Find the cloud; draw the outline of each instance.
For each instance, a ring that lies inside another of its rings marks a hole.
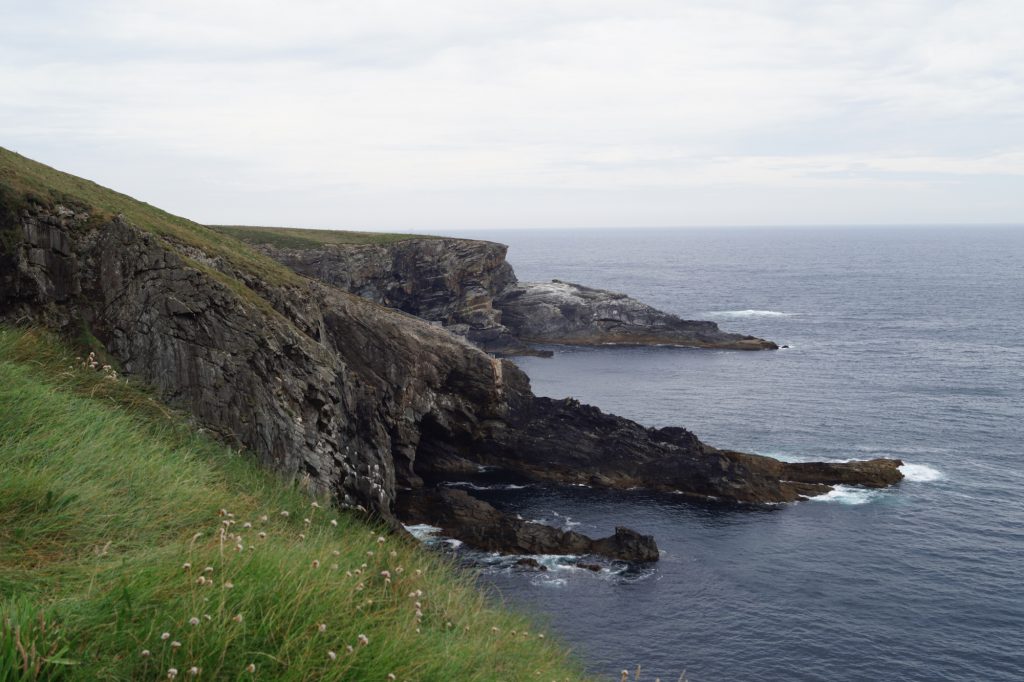
[[[1024,142],[1024,6],[1011,1],[803,2],[704,1],[558,2],[124,2],[39,2],[14,9],[0,31],[0,86],[10,95],[0,110],[0,143],[200,220],[324,225],[369,228],[560,224],[637,224],[623,207],[648,202],[641,214],[647,224],[727,223],[819,220],[837,205],[847,214],[827,216],[831,222],[934,220],[935,209],[914,204],[935,200],[955,220],[1020,220],[1024,199],[1000,194],[1020,175]],[[771,193],[796,196],[804,210],[781,209]]]

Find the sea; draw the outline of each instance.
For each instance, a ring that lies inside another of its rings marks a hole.
[[[505,558],[476,555],[481,583],[513,607],[536,614],[601,679],[618,680],[622,670],[641,668],[641,681],[873,680],[1018,682],[1024,679],[1024,227],[723,228],[482,231],[466,235],[508,243],[508,258],[522,282],[558,279],[619,291],[684,318],[714,320],[725,330],[757,335],[789,347],[776,351],[751,352],[655,347],[551,347],[553,358],[517,358],[538,395],[572,397],[650,426],[684,425],[710,444],[796,461],[892,457],[904,460],[905,481],[888,490],[842,487],[812,501],[770,506],[702,502],[640,490],[617,492],[577,487],[476,485],[475,494],[510,512],[598,537],[621,525],[654,535],[662,552],[659,563],[641,567],[605,562],[600,573],[576,566],[574,557],[539,557],[549,571],[524,570]]]

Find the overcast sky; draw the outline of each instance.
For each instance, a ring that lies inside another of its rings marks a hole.
[[[809,224],[1024,222],[1024,1],[860,0],[853,2],[769,0],[625,0],[280,2],[192,0],[0,1],[0,145],[199,221],[361,229]]]

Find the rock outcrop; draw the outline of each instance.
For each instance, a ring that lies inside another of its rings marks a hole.
[[[439,323],[498,356],[537,353],[530,344],[597,345],[661,345],[748,350],[777,349],[777,344],[763,339],[721,331],[715,322],[686,320],[658,310],[624,294],[554,280],[549,283],[520,283],[505,258],[507,246],[493,242],[445,238],[410,238],[382,244],[308,244],[303,247],[283,247],[272,240],[281,230],[269,233],[253,227],[240,233],[259,251],[294,270],[369,299]]]
[[[519,341],[501,322],[501,312],[493,307],[494,293],[504,290],[517,281],[512,268],[505,260],[507,246],[492,242],[464,239],[426,237],[405,239],[384,244],[326,244],[304,248],[288,248],[260,242],[258,237],[251,237],[254,248],[297,272],[389,307],[395,308],[446,327],[449,331],[466,337],[479,346],[497,354],[508,355],[529,353],[530,349]],[[247,235],[259,235],[258,230],[250,230]]]
[[[57,192],[46,198],[6,184],[10,176],[0,173],[0,322],[43,325],[77,338],[87,335],[97,340],[120,366],[121,373],[151,385],[160,397],[191,412],[199,422],[249,450],[269,467],[303,482],[311,493],[331,496],[339,506],[363,506],[394,524],[397,491],[421,489],[424,475],[435,476],[471,463],[487,464],[537,480],[623,487],[642,486],[745,502],[782,502],[824,492],[834,483],[885,485],[900,479],[895,459],[869,463],[788,465],[772,459],[710,448],[684,429],[650,429],[570,400],[558,401],[533,396],[527,376],[509,361],[496,359],[441,327],[292,272],[202,227],[132,203],[136,222]],[[88,191],[113,206],[124,206],[126,198],[89,185]],[[544,543],[539,530],[519,531],[526,541]],[[61,184],[75,188],[83,181],[60,176]],[[56,173],[43,167],[38,176]]]
[[[778,349],[775,343],[751,336],[722,332],[714,322],[687,320],[663,312],[621,293],[587,287],[557,280],[546,283],[518,283],[503,290],[493,304],[501,310],[503,323],[525,342],[576,345],[669,345],[746,350]]]
[[[560,530],[546,525],[527,521],[502,513],[488,503],[478,499],[461,490],[438,489],[417,491],[400,497],[399,512],[402,517],[414,523],[427,523],[440,527],[445,534],[484,550],[508,554],[569,554],[582,555],[593,554],[631,562],[651,562],[659,560],[659,552],[653,537],[621,527],[616,528],[614,535],[596,540],[577,532]]]

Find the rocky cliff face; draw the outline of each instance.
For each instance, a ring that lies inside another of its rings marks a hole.
[[[249,237],[259,251],[296,271],[377,302],[440,323],[492,353],[508,356],[530,352],[530,344],[604,345],[668,345],[749,350],[777,349],[775,342],[721,331],[714,322],[683,320],[622,294],[554,280],[549,283],[519,283],[505,257],[507,246],[487,241],[440,238],[412,238],[387,244],[325,244],[311,248],[285,248],[259,240],[259,230],[252,230]]]
[[[505,260],[507,246],[491,242],[462,239],[436,238],[413,238],[386,244],[324,244],[317,248],[286,248],[255,242],[254,248],[301,274],[327,283],[362,297],[439,324],[489,350],[506,353],[521,352],[526,350],[501,322],[501,312],[493,307],[494,294],[505,289],[516,281],[512,268]]]
[[[493,358],[465,340],[414,316],[377,304],[315,280],[267,268],[239,242],[216,252],[212,235],[193,225],[202,239],[187,241],[144,229],[121,216],[106,217],[89,205],[17,194],[0,183],[0,322],[42,324],[75,337],[86,329],[119,361],[123,373],[152,385],[163,398],[190,411],[202,423],[247,448],[269,466],[302,481],[311,492],[331,495],[340,506],[362,505],[393,521],[397,494],[421,487],[423,479],[487,464],[539,480],[629,487],[637,485],[747,502],[787,501],[826,491],[831,483],[885,485],[899,480],[898,461],[790,466],[772,459],[713,449],[682,428],[653,430],[575,402],[536,398],[525,375],[510,362]]]

